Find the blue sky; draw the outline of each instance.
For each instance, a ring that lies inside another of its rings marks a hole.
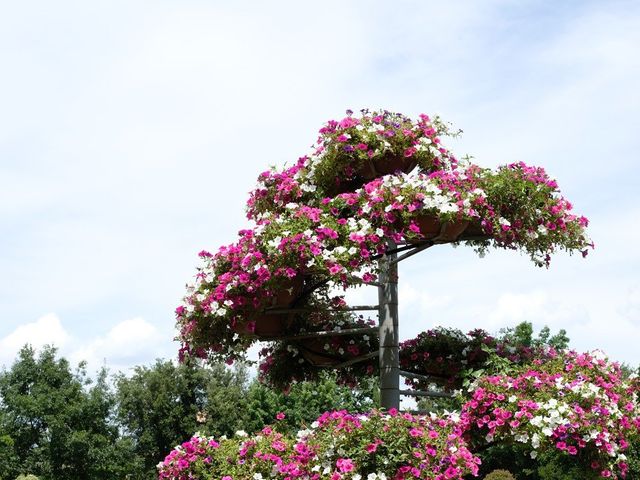
[[[19,346],[28,341],[38,346],[53,341],[69,358],[120,369],[174,355],[173,310],[195,270],[197,252],[234,241],[236,231],[245,226],[243,206],[258,174],[272,164],[281,165],[307,153],[323,121],[341,116],[347,108],[380,107],[413,115],[438,113],[464,131],[463,137],[448,144],[458,155],[472,154],[480,165],[492,166],[519,160],[546,167],[579,213],[591,218],[591,235],[598,247],[588,259],[558,255],[549,270],[540,270],[514,252],[493,252],[481,260],[466,248],[435,247],[401,266],[401,328],[404,339],[435,325],[495,330],[525,320],[568,330],[573,345],[580,350],[602,348],[614,358],[639,365],[636,343],[640,335],[640,257],[633,243],[639,237],[640,197],[637,180],[640,97],[640,5],[634,1],[495,1],[211,2],[210,1],[0,2],[0,150],[0,364],[10,364]],[[354,302],[371,294],[354,292]]]

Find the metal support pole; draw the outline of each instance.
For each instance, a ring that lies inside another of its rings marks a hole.
[[[400,375],[399,360],[398,297],[398,275],[396,245],[393,241],[389,240],[387,253],[380,260],[380,269],[378,293],[379,297],[379,336],[380,346],[379,355],[380,377],[380,397],[381,407],[387,409],[394,408],[399,409],[400,400],[399,379]]]

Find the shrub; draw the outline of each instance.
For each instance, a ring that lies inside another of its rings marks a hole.
[[[499,469],[493,471],[486,476],[484,480],[515,480],[514,476],[508,471],[506,470]]]

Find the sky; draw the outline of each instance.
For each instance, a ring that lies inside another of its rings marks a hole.
[[[640,190],[636,172],[640,147],[640,4],[636,1],[475,0],[463,1],[203,1],[0,1],[0,365],[10,366],[20,346],[53,344],[74,363],[85,359],[93,369],[106,365],[113,371],[130,372],[132,366],[177,356],[173,313],[195,272],[198,251],[234,242],[238,230],[248,226],[243,207],[259,173],[274,165],[290,164],[308,151],[324,121],[342,117],[346,109],[382,108],[411,115],[438,114],[465,132],[461,138],[445,142],[457,155],[471,154],[479,165],[491,167],[515,161],[546,167],[578,214],[587,215],[596,249],[586,258],[558,254],[547,271],[516,252],[493,251],[481,259],[466,247],[437,246],[400,264],[400,327],[403,340],[438,325],[464,329],[483,328],[491,332],[529,320],[537,328],[566,329],[576,350],[602,349],[615,360],[640,365],[640,256],[634,242],[640,237]],[[351,292],[354,303],[375,297],[375,290]]]

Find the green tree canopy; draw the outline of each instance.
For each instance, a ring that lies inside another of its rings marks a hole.
[[[122,473],[122,445],[118,441],[118,430],[111,418],[114,400],[107,383],[107,371],[101,371],[93,384],[89,379],[82,363],[73,373],[67,360],[58,357],[54,347],[45,347],[37,357],[33,347],[25,346],[19,353],[16,361],[10,369],[0,374],[0,416],[2,423],[2,435],[8,454],[0,454],[0,463],[9,457],[10,465],[4,469],[3,475],[10,479],[20,474],[33,473],[45,480],[112,479]]]

